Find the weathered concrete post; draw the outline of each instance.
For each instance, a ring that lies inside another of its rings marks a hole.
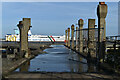
[[[20,72],[27,72],[29,68],[30,64],[30,61],[26,61],[28,62],[24,63],[24,65],[21,65],[20,68]]]
[[[83,51],[83,33],[82,35],[83,30],[82,32],[83,27],[83,23],[84,23],[82,19],[80,19],[79,21],[78,19],[79,31],[79,36],[78,34],[79,39],[78,37],[79,41],[78,42],[79,48],[78,48],[80,53],[84,52]]]
[[[74,25],[72,23],[71,30],[71,41],[72,39],[71,49],[74,49]]]
[[[25,57],[27,58],[31,55],[27,52],[29,52],[28,49],[28,32],[31,26],[31,18],[23,18],[23,21],[20,21],[18,25],[17,25],[20,31],[20,53],[24,53],[25,51]]]
[[[68,28],[68,43],[67,44],[70,49],[70,28]]]
[[[96,57],[95,50],[95,19],[88,19],[88,51],[92,57]]]
[[[105,40],[106,40],[106,22],[105,22],[105,19],[107,14],[107,5],[105,4],[105,2],[99,2],[99,4],[97,8],[97,16],[98,16],[98,52],[99,54],[98,53],[99,60],[104,57],[104,54],[105,54]],[[103,29],[100,28],[104,28],[104,32],[103,32]],[[103,36],[103,40],[102,40],[102,36]],[[102,42],[103,41],[103,42]]]
[[[78,27],[76,27],[76,51],[78,51]]]
[[[65,30],[65,45],[68,46],[67,43],[68,39],[67,41],[67,32],[69,31]]]

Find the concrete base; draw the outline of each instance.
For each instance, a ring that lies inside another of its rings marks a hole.
[[[72,79],[79,80],[77,79],[84,80],[82,79],[87,80],[105,80],[107,79],[114,80],[112,79],[119,80],[120,77],[115,75],[111,75],[113,76],[109,75],[102,73],[103,74],[99,73],[68,73],[64,72],[58,73],[50,72],[52,73],[41,73],[43,72],[40,73],[36,72],[38,73],[33,72],[35,73],[31,73],[27,72],[29,73],[12,73],[11,75],[4,77],[7,79],[11,80],[15,79],[13,80],[24,79],[26,80],[31,79],[36,79],[34,80],[38,79],[45,80],[43,79],[48,80],[65,80],[63,79],[68,80],[74,80]]]

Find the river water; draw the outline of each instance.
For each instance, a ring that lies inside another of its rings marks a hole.
[[[79,73],[84,72],[96,72],[96,68],[95,65],[91,64],[88,64],[86,59],[83,58],[79,55],[71,50],[67,48],[63,45],[52,45],[50,46],[54,48],[48,48],[43,51],[46,51],[47,53],[40,54],[33,59],[28,62],[20,67],[21,68],[19,68],[15,71],[19,71],[23,72],[21,71],[34,72],[81,72]]]

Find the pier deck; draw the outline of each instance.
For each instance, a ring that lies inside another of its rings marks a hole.
[[[70,80],[76,79],[99,80],[103,80],[107,79],[111,80],[116,79],[114,80],[119,80],[120,78],[118,74],[112,73],[107,72],[101,69],[100,70],[99,72],[96,67],[96,66],[92,64],[86,63],[86,60],[80,56],[77,56],[76,53],[67,48],[62,45],[55,45],[50,47],[54,47],[52,48],[47,48],[45,51],[49,53],[45,54],[41,54],[34,58],[35,59],[30,60],[30,64],[27,66],[23,65],[20,71],[19,67],[16,71],[12,72],[8,75],[7,75],[3,77],[10,80],[27,79],[40,79],[55,80],[53,79],[62,80]],[[15,63],[13,62],[15,65],[19,65]],[[26,69],[25,67],[27,67],[27,69]],[[25,68],[25,72],[24,69],[24,67]]]
[[[15,72],[17,73],[11,73],[9,76],[5,77],[11,79],[9,80],[20,79],[27,79],[25,80],[30,79],[36,79],[34,80],[39,79],[45,79],[50,80],[48,79],[52,80],[56,80],[54,79],[61,80],[71,80],[75,79],[75,80],[79,79],[92,80],[106,80],[104,79],[115,80],[113,79],[118,80],[120,79],[120,77],[119,77],[115,75],[111,75],[96,73],[68,73],[64,72],[58,73],[19,73]]]

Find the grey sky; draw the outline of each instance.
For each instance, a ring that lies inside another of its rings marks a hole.
[[[31,30],[33,34],[37,34],[54,35],[64,35],[65,29],[66,29],[72,25],[72,24],[76,24],[78,19],[82,18],[84,21],[84,27],[86,27],[88,26],[88,22],[87,22],[89,18],[94,19],[96,19],[96,25],[97,23],[97,16],[96,11],[97,5],[100,3],[96,2],[70,2],[72,3],[66,2],[3,2],[2,5],[2,31],[3,37],[8,33],[9,33],[13,34],[14,33],[13,29],[17,27],[17,23],[25,17],[30,17],[32,20],[32,26]],[[107,35],[117,35],[118,33],[118,3],[116,2],[107,2],[108,8],[108,14],[106,18],[106,25],[107,25],[106,29],[107,31]]]

